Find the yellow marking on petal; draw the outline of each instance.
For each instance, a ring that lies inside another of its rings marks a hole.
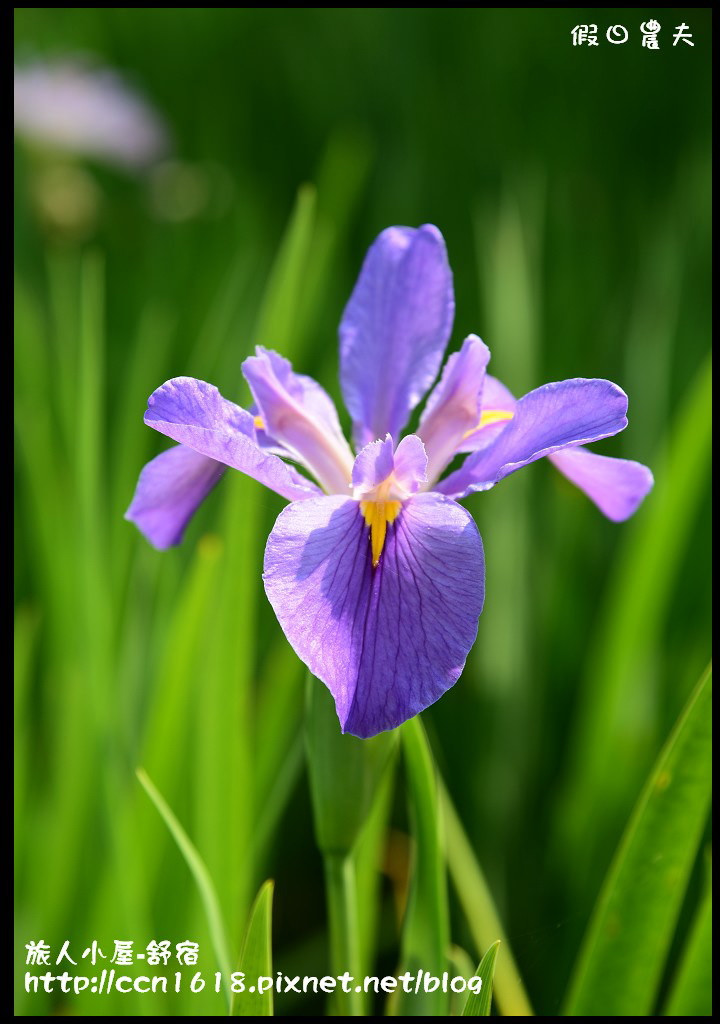
[[[385,541],[388,523],[392,523],[397,517],[400,511],[402,502],[396,500],[387,500],[383,501],[360,501],[360,508],[365,520],[366,525],[370,528],[370,533],[373,567],[377,567]]]
[[[492,409],[484,410],[477,425],[463,435],[463,440],[475,433],[482,428],[513,419],[514,413],[508,410]]]
[[[265,428],[264,422],[261,416],[256,415],[253,420],[255,428],[259,430],[264,430]]]
[[[508,410],[503,410],[497,409],[495,410],[486,410],[482,413],[477,430],[496,423],[513,419],[514,413]]]

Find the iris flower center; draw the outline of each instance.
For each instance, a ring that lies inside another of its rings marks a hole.
[[[365,523],[370,529],[370,538],[373,568],[377,567],[385,542],[388,524],[394,522],[402,508],[402,501],[388,498],[389,486],[385,484],[378,488],[378,497],[374,500],[360,500],[360,509],[364,517]]]
[[[485,427],[501,422],[512,420],[514,415],[513,411],[498,409],[489,409],[483,411],[477,425],[469,430],[463,435],[463,439],[465,439],[479,430]]]

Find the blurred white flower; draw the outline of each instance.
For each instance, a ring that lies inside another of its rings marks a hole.
[[[93,157],[130,169],[141,168],[164,156],[168,149],[168,132],[159,116],[136,91],[115,72],[108,69],[87,67],[77,62],[64,60],[53,63],[39,62],[15,68],[14,81],[15,132],[31,143],[67,153]]]

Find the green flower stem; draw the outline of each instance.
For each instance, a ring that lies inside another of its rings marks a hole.
[[[402,945],[402,969],[413,974],[422,970],[439,977],[448,967],[450,935],[447,883],[444,855],[444,841],[437,772],[432,753],[420,716],[416,716],[402,725],[401,733],[408,788],[411,834],[414,843],[408,904],[403,926]],[[397,1016],[446,1016],[449,1011],[449,996],[438,987],[434,992],[411,993],[397,992]]]
[[[448,867],[461,905],[466,916],[479,955],[483,954],[497,938],[502,942],[495,969],[494,994],[502,1016],[530,1016],[534,1015],[498,913],[489,890],[488,885],[445,786],[438,780],[440,798],[446,834]]]
[[[357,908],[357,894],[355,880],[355,867],[352,854],[329,852],[324,855],[324,861],[329,920],[331,961],[331,972],[337,977],[349,972],[355,980],[349,987],[352,991],[344,992],[340,986],[335,991],[334,1016],[364,1016],[365,992],[355,992],[355,984],[360,982],[362,974],[361,949]]]
[[[356,845],[370,815],[379,789],[390,764],[396,741],[395,735],[389,732],[365,741],[341,732],[332,698],[326,687],[309,674],[307,683],[306,746],[316,840],[325,865],[332,971],[337,977],[348,972],[359,982],[366,972],[363,968],[367,954],[363,955],[355,864]],[[344,992],[339,986],[333,1004],[334,1014],[347,1016],[362,1015],[366,1000],[366,993]]]

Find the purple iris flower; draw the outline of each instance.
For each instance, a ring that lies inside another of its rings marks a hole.
[[[186,376],[170,380],[151,395],[144,422],[180,444],[145,465],[127,516],[158,549],[179,543],[191,516],[228,467],[243,471],[290,501],[274,525],[265,549],[263,578],[267,596],[290,643],[304,663],[332,692],[342,730],[364,738],[395,727],[432,704],[458,679],[475,638],[484,599],[484,554],[480,534],[470,514],[456,502],[471,493],[488,489],[516,470],[546,455],[614,521],[630,517],[653,485],[651,471],[638,463],[589,453],[581,446],[618,433],[626,427],[627,396],[607,380],[581,378],[547,384],[517,400],[486,371],[490,351],[474,334],[449,359],[426,403],[415,433],[401,437],[411,414],[436,379],[453,324],[454,294],[444,241],[437,227],[426,225],[419,228],[391,227],[381,233],[369,250],[340,325],[341,387],[352,420],[357,455],[344,438],[333,401],[315,380],[295,373],[287,359],[262,347],[242,364],[255,404],[250,412],[223,398],[214,386]],[[459,453],[468,453],[458,469],[440,478]]]

